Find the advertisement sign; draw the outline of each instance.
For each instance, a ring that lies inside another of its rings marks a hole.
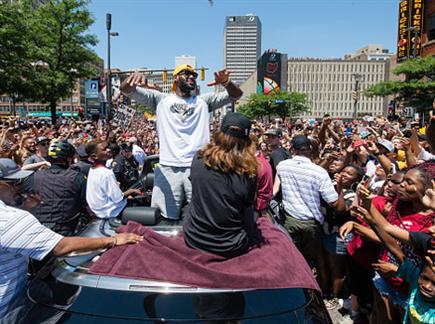
[[[98,80],[86,80],[85,83],[85,98],[89,99],[98,98],[99,92],[99,84]]]
[[[265,52],[262,56],[258,62],[257,71],[257,92],[259,93],[272,94],[281,91],[281,54],[276,52]]]
[[[421,44],[423,30],[424,8],[424,0],[412,0],[411,10],[410,17],[410,41],[409,57],[412,58],[421,56],[422,47]]]
[[[401,0],[399,7],[399,19],[398,34],[397,57],[397,61],[400,62],[408,58],[409,46],[409,30],[408,32],[410,10],[409,6],[411,0]]]
[[[422,49],[421,42],[423,30],[424,8],[424,0],[401,0],[399,6],[398,33],[397,56],[397,61],[401,62],[409,58],[420,57]]]

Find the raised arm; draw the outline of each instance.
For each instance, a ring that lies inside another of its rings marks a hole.
[[[397,259],[400,263],[404,260],[405,256],[398,243],[396,239],[387,232],[379,221],[381,217],[383,219],[382,215],[374,213],[377,216],[372,217],[373,215],[363,208],[358,206],[359,207],[353,207],[353,211],[357,216],[365,219],[376,233],[380,239],[387,248]]]
[[[214,73],[215,80],[214,81],[207,84],[209,86],[215,86],[220,84],[221,85],[225,88],[229,95],[233,100],[237,100],[238,99],[243,95],[243,91],[235,84],[230,80],[229,76],[232,72],[225,69],[219,71]]]

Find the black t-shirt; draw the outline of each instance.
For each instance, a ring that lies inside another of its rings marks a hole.
[[[253,244],[258,240],[257,230],[253,214],[253,206],[256,190],[257,178],[244,175],[240,176],[233,172],[225,173],[213,170],[205,166],[202,159],[196,154],[191,165],[192,200],[189,205],[184,224],[184,238],[188,245],[198,249],[229,257],[233,257],[244,253]]]
[[[112,164],[112,168],[116,178],[120,183],[121,190],[126,190],[134,183],[139,179],[138,165],[133,156],[127,158],[121,155],[117,155],[113,160]]]
[[[276,172],[276,168],[278,164],[282,161],[290,158],[291,156],[289,152],[282,147],[278,147],[277,149],[273,150],[270,154],[270,162],[272,169],[273,180],[274,179],[275,179]]]

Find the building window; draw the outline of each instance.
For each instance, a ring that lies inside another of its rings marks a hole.
[[[428,36],[428,41],[435,40],[435,14],[434,14],[428,18],[428,31],[427,38]]]

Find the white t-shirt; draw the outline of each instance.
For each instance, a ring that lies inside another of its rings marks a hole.
[[[50,253],[63,237],[40,224],[38,220],[32,215],[26,211],[7,206],[0,200],[0,320],[6,314],[8,306],[22,291],[26,285],[29,258],[41,260]]]
[[[112,218],[118,216],[125,206],[127,202],[117,182],[113,171],[108,169],[105,167],[99,167],[95,168],[91,168],[88,175],[86,193],[86,199],[89,206],[98,218]]]
[[[157,119],[156,123],[160,146],[160,155],[159,157],[161,165],[181,167],[190,167],[194,154],[206,144],[210,142],[209,121],[209,112],[230,103],[231,99],[227,91],[216,93],[208,93],[203,95],[186,98],[180,97],[174,93],[166,94],[153,90],[141,88],[137,88],[135,92],[128,95],[138,102],[156,110]]]

